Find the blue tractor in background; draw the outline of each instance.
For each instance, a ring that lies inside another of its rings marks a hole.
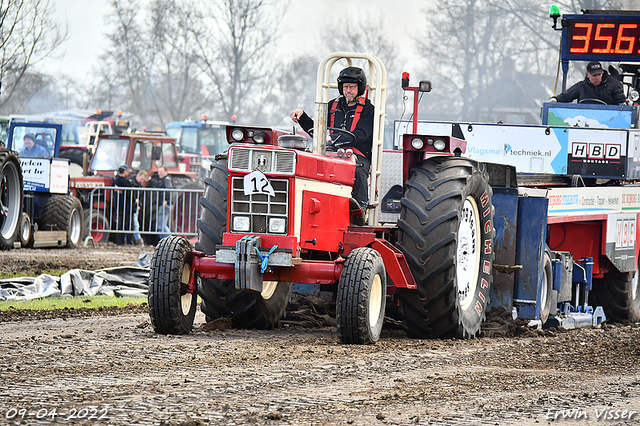
[[[209,120],[205,117],[200,121],[193,121],[191,120],[170,122],[166,126],[166,133],[170,136],[176,138],[178,151],[180,158],[180,163],[181,171],[196,173],[196,176],[204,179],[207,175],[214,156],[221,153],[225,152],[228,147],[226,139],[226,127],[230,123]]]

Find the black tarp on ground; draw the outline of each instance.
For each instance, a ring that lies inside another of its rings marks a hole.
[[[147,297],[148,286],[149,266],[152,253],[142,253],[137,262],[138,267],[118,267],[92,271],[77,269],[71,270],[59,277],[44,274],[37,277],[24,277],[0,280],[0,300],[28,300],[45,297],[106,295],[115,296],[134,296]]]

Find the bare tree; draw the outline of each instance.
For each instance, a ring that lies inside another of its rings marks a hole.
[[[435,0],[425,12],[427,24],[423,33],[416,41],[419,56],[425,59],[434,78],[434,94],[439,95],[439,101],[423,109],[436,118],[474,120],[486,119],[486,114],[508,101],[530,103],[523,108],[531,110],[537,102],[537,108],[544,97],[549,95],[549,88],[541,85],[534,94],[528,84],[521,80],[524,71],[536,75],[537,80],[552,81],[558,62],[549,58],[558,58],[559,35],[550,28],[551,22],[548,16],[548,4],[540,0]],[[581,1],[561,0],[559,4],[564,13],[576,13],[586,5],[607,8],[615,8],[618,2],[590,0]]]
[[[327,52],[338,51],[352,51],[372,54],[380,59],[385,65],[387,73],[387,91],[386,108],[387,128],[391,129],[390,123],[394,118],[398,118],[401,112],[402,91],[400,90],[401,70],[398,65],[402,62],[399,58],[399,47],[389,40],[382,16],[376,18],[366,15],[361,15],[356,20],[343,18],[333,25],[327,27],[323,32],[323,40],[327,48]]]
[[[311,56],[301,56],[296,58],[286,66],[279,80],[279,90],[282,94],[280,105],[287,124],[291,123],[288,113],[294,109],[301,108],[313,115],[315,100],[317,72],[319,60]]]
[[[151,106],[157,119],[163,124],[169,121],[182,120],[201,110],[210,103],[211,97],[204,94],[202,82],[200,78],[201,72],[198,66],[198,57],[193,48],[196,42],[191,25],[200,19],[199,14],[193,10],[192,5],[172,0],[156,0],[149,4],[148,22],[150,33],[150,50],[154,53],[153,62],[153,68],[150,74],[153,90],[151,94],[152,102]]]
[[[140,0],[130,0],[126,2],[111,0],[112,13],[108,18],[108,22],[114,27],[109,36],[111,45],[101,57],[99,72],[104,76],[96,94],[97,98],[104,98],[108,95],[124,103],[118,107],[143,115],[146,119],[148,109],[145,100],[145,93],[150,83],[149,76],[152,59],[143,33],[142,20],[140,13],[142,9]]]
[[[2,92],[0,96],[0,108],[7,104],[25,76],[32,67],[45,58],[50,56],[66,38],[66,34],[52,18],[54,2],[47,0],[0,0],[0,81]]]
[[[277,74],[274,70],[273,52],[278,30],[278,21],[272,17],[284,15],[273,2],[265,0],[209,0],[202,3],[202,14],[204,18],[200,26],[193,26],[202,68],[208,79],[208,83],[219,101],[221,113],[228,121],[235,115],[240,122],[256,122],[262,114],[276,84]]]
[[[132,0],[126,3],[112,0],[112,13],[110,18],[113,28],[110,36],[111,46],[102,57],[99,73],[101,82],[94,94],[94,99],[108,108],[124,109],[140,117],[142,124],[150,127],[163,126],[169,121],[182,120],[199,111],[210,102],[210,97],[204,94],[198,58],[194,49],[196,33],[191,28],[199,19],[192,3],[174,0],[153,0],[147,3],[139,0]]]

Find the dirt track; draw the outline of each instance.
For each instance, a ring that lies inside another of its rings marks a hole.
[[[487,337],[469,341],[431,341],[407,339],[402,331],[385,330],[379,343],[371,346],[341,346],[332,327],[313,329],[289,327],[274,331],[228,330],[224,321],[217,324],[223,329],[212,329],[198,314],[195,332],[186,336],[162,336],[154,334],[147,314],[125,309],[119,312],[61,313],[43,318],[36,316],[0,323],[0,390],[0,424],[49,424],[53,416],[58,424],[250,425],[302,425],[515,424],[639,424],[640,415],[640,325],[606,325],[601,329],[525,333],[522,337]],[[120,262],[136,261],[137,253],[119,253]],[[74,412],[85,420],[67,419]],[[0,253],[3,264],[11,255]],[[608,416],[626,416],[622,419],[604,419]],[[47,413],[47,420],[35,418]]]

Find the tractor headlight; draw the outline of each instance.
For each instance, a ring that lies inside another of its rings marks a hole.
[[[640,99],[640,93],[636,90],[634,89],[629,92],[629,100],[630,100],[633,102],[639,101],[637,100]]]
[[[269,221],[269,232],[272,233],[286,233],[286,220],[283,218],[270,218]]]
[[[260,131],[257,131],[253,134],[252,139],[253,141],[258,144],[262,144],[265,143],[266,139],[266,136],[264,132]]]
[[[231,135],[232,139],[236,141],[240,141],[244,140],[245,136],[244,131],[241,129],[234,129],[231,133]]]
[[[411,145],[413,149],[417,150],[421,150],[424,146],[424,140],[421,138],[416,137],[411,140]]]
[[[434,148],[439,151],[443,151],[446,147],[446,142],[442,139],[436,139],[433,144]]]
[[[234,216],[233,219],[233,231],[240,232],[248,232],[250,229],[250,218],[246,216]]]

